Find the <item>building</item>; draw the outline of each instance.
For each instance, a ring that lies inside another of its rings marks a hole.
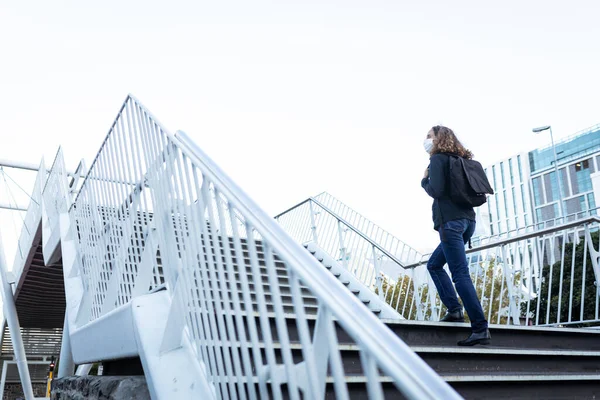
[[[552,225],[557,218],[561,218],[559,184],[561,189],[564,211],[567,221],[595,214],[597,201],[600,196],[600,158],[600,124],[563,139],[555,143],[560,178],[560,182],[557,181],[554,165],[554,154],[551,146],[517,154],[494,164],[485,169],[490,182],[495,189],[495,193],[486,204],[478,209],[477,214],[479,228],[476,236],[501,235],[506,234],[529,227],[540,227]]]

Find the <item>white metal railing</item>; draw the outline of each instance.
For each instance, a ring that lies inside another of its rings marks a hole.
[[[407,319],[439,319],[440,308],[436,308],[435,313],[427,312],[431,304],[435,304],[436,293],[425,290],[428,286],[433,284],[430,277],[422,268],[407,268],[408,265],[416,265],[423,259],[423,255],[327,193],[323,193],[315,197],[311,197],[274,217],[294,239],[301,243],[313,242],[337,260],[363,284],[378,293],[379,297]],[[328,206],[320,201],[325,200]],[[337,213],[343,213],[347,218]]]
[[[67,179],[68,175],[64,161],[62,149],[59,148],[42,191],[42,247],[45,265],[51,265],[57,261],[61,253],[57,251],[60,243],[60,235],[59,222],[61,213],[66,212],[71,200],[68,197],[68,183]]]
[[[471,275],[488,321],[493,324],[542,325],[570,325],[595,324],[599,322],[600,283],[599,250],[599,218],[592,215],[578,219],[568,218],[566,223],[559,221],[544,225],[542,229],[536,226],[506,235],[484,238],[475,242],[475,247],[467,250]],[[428,320],[438,320],[443,311],[443,307],[426,268],[429,255],[422,255],[414,263],[388,262],[389,269],[383,268],[384,262],[379,263],[383,279],[376,283],[371,279],[362,279],[363,283],[380,293],[387,303],[407,319]],[[345,264],[351,271],[355,271],[354,264],[366,264],[370,269],[375,269],[372,256],[361,256],[361,252],[353,253],[346,249],[348,234],[345,220],[326,207],[321,207],[319,200],[310,199],[275,217],[295,239],[301,242],[315,241],[334,257],[347,256]],[[377,240],[356,235],[379,252]],[[335,231],[336,224],[342,226],[342,230]]]
[[[32,192],[30,202],[25,215],[18,242],[18,246],[13,265],[12,271],[18,282],[18,280],[27,260],[32,243],[33,238],[36,233],[41,220],[42,210],[42,191],[46,181],[46,177],[47,173],[45,167],[44,160],[42,159],[37,173]]]
[[[324,192],[314,197],[314,199],[340,217],[347,221],[354,227],[377,243],[389,253],[394,255],[401,263],[406,264],[412,263],[419,260],[422,255],[418,251],[363,216],[327,192]],[[318,219],[319,214],[315,215]]]
[[[600,323],[599,314],[600,291],[599,242],[600,218],[593,216],[537,230],[519,233],[509,237],[499,236],[487,238],[466,251],[472,278],[489,323],[524,325],[571,325],[594,324]],[[436,295],[425,306],[428,315],[442,307]],[[422,261],[407,267],[426,271],[427,254]]]
[[[525,233],[509,239],[492,240],[469,251],[472,266],[478,263],[489,270],[495,265],[496,270],[487,274],[494,277],[490,288],[489,277],[483,301],[487,308],[488,319],[493,323],[504,323],[544,325],[590,324],[599,322],[600,298],[599,236],[600,220],[597,216],[574,221],[530,233]],[[475,272],[475,282],[479,279],[485,281],[485,277],[480,273],[485,272],[485,268],[478,268]]]
[[[597,216],[600,209],[600,207],[574,213],[568,214],[564,217],[559,217],[515,228],[508,231],[492,235],[483,235],[472,238],[472,244],[475,245],[483,244],[500,238],[512,238],[527,233],[535,232],[549,228],[562,225],[565,223],[580,220],[588,217]],[[431,255],[426,253],[423,257],[424,261]]]
[[[331,389],[339,399],[349,398],[335,324],[356,342],[370,398],[382,399],[383,374],[408,398],[460,398],[457,394],[361,303],[264,212],[182,132],[172,135],[133,97],[128,96],[92,165],[71,208],[70,215],[78,236],[77,249],[84,295],[77,321],[79,326],[86,325],[137,297],[163,286],[172,298],[171,318],[163,335],[163,352],[181,346],[182,334],[192,344],[190,348],[213,384],[218,398],[231,399],[281,398],[284,392],[291,398],[323,398],[327,379],[333,379]],[[307,290],[318,299],[319,307],[313,334],[309,332],[313,321],[306,314],[302,290]],[[294,315],[284,314],[283,289],[290,290]]]

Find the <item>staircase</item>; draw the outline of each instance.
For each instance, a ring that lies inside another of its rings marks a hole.
[[[385,323],[388,327],[466,399],[589,399],[600,394],[600,331],[560,328],[519,327],[499,325],[491,325],[492,344],[487,346],[459,347],[455,344],[469,335],[471,327],[467,324],[402,321]]]
[[[466,399],[588,399],[597,394],[600,398],[600,330],[559,328],[526,327],[499,325],[491,325],[492,344],[487,346],[459,347],[456,342],[467,337],[472,332],[468,323],[446,323],[426,321],[409,321],[396,318],[392,321],[383,319],[386,326],[406,344],[461,395]],[[355,342],[348,338],[340,339],[346,381],[352,389],[350,399],[368,398],[365,389],[365,377],[361,369]],[[329,257],[313,243],[304,245],[337,279],[344,268]],[[383,307],[390,307],[376,296],[370,307],[379,316]],[[395,399],[400,398],[392,384],[383,384],[386,398]],[[354,295],[371,291],[366,287],[354,289]],[[342,283],[349,287],[349,279]]]
[[[51,285],[64,287],[66,305],[59,373],[57,385],[73,383],[75,366],[97,362],[108,363],[107,373],[141,365],[150,395],[154,399],[398,399],[521,398],[590,398],[600,390],[600,332],[588,330],[502,326],[491,326],[493,345],[459,349],[455,343],[469,334],[469,325],[405,320],[383,300],[381,276],[386,271],[394,271],[420,256],[397,240],[388,246],[375,244],[367,234],[321,214],[321,230],[308,226],[296,242],[231,180],[181,131],[172,136],[133,96],[128,96],[74,200],[69,190],[62,152],[57,157],[44,190],[42,244],[45,264],[61,261],[63,282],[52,281]],[[339,238],[326,253],[304,242],[327,235]],[[315,219],[311,209],[302,218]]]
[[[393,310],[378,307],[370,290],[354,290],[352,281],[338,281],[248,197],[206,154],[181,131],[171,135],[133,96],[128,96],[74,200],[70,198],[62,153],[53,166],[49,178],[55,190],[44,192],[46,216],[43,232],[44,251],[52,258],[61,255],[66,299],[65,333],[59,366],[59,377],[71,376],[75,365],[109,361],[112,371],[126,365],[141,364],[152,399],[264,399],[269,398],[316,399],[334,395],[346,399],[360,381],[353,378],[347,381],[340,342],[354,341],[354,353],[362,373],[362,391],[374,399],[382,398],[383,390],[416,399],[459,399],[457,393],[382,324],[382,318],[398,317]]]
[[[393,321],[382,318],[387,327],[404,342],[460,394],[467,399],[586,399],[600,393],[600,330],[593,330],[503,325],[491,325],[492,344],[487,346],[459,347],[456,343],[470,335],[470,325],[465,323],[444,323],[428,321],[407,321],[396,316]],[[380,313],[388,304],[363,282],[376,282],[371,277],[361,282],[342,264],[342,260],[336,260],[314,242],[308,242],[303,245],[323,266],[350,288],[350,280],[354,295],[372,293],[369,307]],[[356,361],[355,344],[352,340],[340,341],[347,382],[353,387],[351,398],[366,398],[364,387],[365,378]],[[386,398],[397,398],[393,391],[385,392],[391,385],[383,385]],[[328,246],[335,251],[345,246],[340,233],[339,237],[342,244]],[[321,240],[327,242],[328,238],[320,236]],[[338,216],[338,221],[347,221]]]
[[[456,342],[468,336],[470,329],[467,324],[396,321],[385,324],[462,396],[466,399],[589,399],[600,394],[600,333],[569,329],[521,328],[498,326],[492,326],[493,345],[465,348],[456,346]],[[339,344],[341,351],[345,382],[349,386],[349,399],[367,399],[366,378],[360,362],[358,347],[354,341],[338,330]],[[388,378],[382,376],[384,399],[404,399]],[[301,348],[293,343],[298,339],[293,314],[287,317],[294,357],[300,358]],[[333,392],[333,377],[328,374],[325,398],[336,398]],[[279,348],[275,343],[276,358],[281,358]],[[315,318],[310,318],[311,333],[314,329]]]

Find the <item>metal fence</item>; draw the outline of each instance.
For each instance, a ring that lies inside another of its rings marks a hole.
[[[18,282],[18,280],[27,260],[33,239],[37,231],[41,219],[42,211],[42,191],[46,181],[47,175],[43,159],[39,167],[34,184],[29,205],[24,218],[23,223],[18,242],[18,246],[12,270]]]
[[[351,272],[359,281],[372,290],[376,291],[380,298],[407,319],[426,320],[438,320],[441,309],[436,302],[437,292],[428,290],[433,284],[425,268],[416,268],[426,257],[327,193],[312,197],[274,217],[294,239],[301,243],[314,242]],[[321,203],[323,199],[333,208]],[[337,213],[342,212],[347,218]]]
[[[506,323],[532,325],[580,325],[600,322],[599,315],[599,294],[600,270],[598,266],[599,230],[600,219],[596,217],[588,217],[583,219],[508,238],[493,238],[468,251],[472,274],[476,287],[481,294],[482,304],[491,323]]]
[[[318,202],[333,213],[346,221],[354,227],[365,234],[389,253],[394,255],[402,264],[409,264],[420,260],[422,256],[421,253],[363,216],[327,192],[324,192],[314,197],[314,201]],[[317,211],[316,218],[318,219],[320,214]]]
[[[569,216],[567,224],[559,220],[498,236],[482,238],[475,242],[475,248],[467,250],[471,276],[489,322],[495,324],[538,325],[582,325],[600,322],[598,318],[600,293],[598,289],[600,285],[598,222],[598,217]],[[429,255],[420,255],[414,250],[413,263],[406,263],[399,260],[402,250],[389,253],[383,250],[385,243],[403,243],[380,234],[363,218],[348,212],[355,224],[321,203],[318,196],[309,199],[277,216],[276,220],[297,240],[302,243],[311,241],[315,242],[352,272],[368,287],[378,292],[383,300],[407,319],[424,320],[438,320],[445,311],[426,268]],[[346,210],[350,207],[339,205],[339,200],[330,201],[339,210]],[[384,238],[384,245],[377,239]],[[374,237],[368,232],[376,232]]]
[[[182,131],[172,136],[135,98],[128,96],[88,173],[71,208],[70,216],[78,237],[77,249],[84,295],[77,322],[81,327],[127,303],[135,297],[164,287],[172,298],[171,318],[164,333],[163,350],[179,347],[183,336],[191,343],[190,350],[201,364],[219,399],[323,398],[326,389],[342,400],[350,395],[337,336],[341,331],[355,341],[370,398],[382,399],[384,382],[390,382],[409,398],[459,398],[457,394],[361,303],[248,197]],[[312,319],[306,312],[305,292],[309,292],[318,301],[318,313]]]

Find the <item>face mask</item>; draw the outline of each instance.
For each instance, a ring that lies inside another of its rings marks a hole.
[[[424,148],[427,153],[430,153],[433,147],[433,140],[431,139],[425,139],[424,143],[423,144]]]

